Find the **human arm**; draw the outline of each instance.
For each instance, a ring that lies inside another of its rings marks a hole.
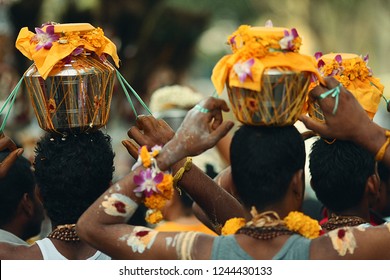
[[[325,123],[318,122],[306,116],[301,116],[300,119],[305,125],[309,129],[314,131],[323,137],[329,138],[333,138],[352,141],[365,148],[373,154],[376,155],[387,139],[385,132],[386,130],[370,120],[367,114],[352,94],[343,87],[340,87],[340,91],[337,110],[335,114],[333,114],[336,98],[328,97],[321,100],[320,95],[325,92],[336,87],[340,83],[333,78],[329,77],[325,79],[325,85],[319,85],[310,92],[312,98],[316,99],[320,106],[325,117]],[[383,159],[383,162],[390,167],[390,149],[386,149]]]
[[[231,192],[221,187],[201,170],[193,164],[192,168],[184,174],[179,183],[180,187],[186,190],[186,191],[197,204],[198,212],[208,213],[202,216],[201,221],[218,233],[225,222],[227,220],[233,217],[244,217],[248,213]],[[146,145],[151,147],[157,144],[162,146],[173,137],[174,133],[166,123],[161,120],[157,120],[151,116],[140,116],[137,121],[136,126],[131,127],[128,132],[130,139],[139,145]],[[123,143],[131,155],[137,159],[138,147],[128,140]],[[185,159],[172,166],[172,173],[175,174],[185,164]],[[228,173],[230,177],[230,169],[227,169]]]
[[[363,260],[390,259],[390,223],[379,226],[363,227],[365,226],[351,227],[346,227],[334,230],[320,237],[311,241],[310,256],[311,259],[333,260],[343,259],[356,260]]]
[[[137,186],[134,182],[134,176],[139,174],[145,167],[140,166],[111,187],[80,217],[76,228],[79,236],[92,246],[116,259],[178,259],[183,248],[191,248],[197,244],[197,250],[193,253],[196,258],[208,258],[213,237],[195,235],[193,239],[185,233],[166,232],[160,233],[144,227],[136,227],[125,223],[132,216],[138,204],[142,202],[142,198],[135,195],[134,191]],[[182,126],[175,135],[162,149],[156,159],[157,164],[160,170],[166,170],[184,157],[196,155],[211,147],[232,128],[228,123],[224,123],[218,117],[225,106],[216,99],[210,99],[202,105],[208,109],[210,113],[190,112],[184,121]],[[189,244],[190,240],[194,242]]]

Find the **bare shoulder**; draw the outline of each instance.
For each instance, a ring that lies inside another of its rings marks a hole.
[[[43,258],[41,252],[39,248],[36,244],[30,246],[22,245],[11,244],[11,243],[0,242],[0,259],[5,260],[42,260]]]

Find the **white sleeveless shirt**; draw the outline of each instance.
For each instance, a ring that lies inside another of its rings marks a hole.
[[[56,248],[52,242],[49,238],[45,238],[41,240],[37,240],[36,243],[40,249],[44,260],[69,260],[61,254]],[[88,260],[111,260],[111,257],[99,251],[95,251],[97,252],[92,256],[87,259]]]

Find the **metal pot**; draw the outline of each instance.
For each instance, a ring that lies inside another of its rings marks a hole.
[[[93,55],[85,56],[73,57],[69,63],[57,64],[46,80],[41,77],[34,64],[29,67],[24,75],[24,80],[40,127],[46,131],[62,133],[67,132],[74,132],[76,133],[97,130],[106,124],[108,119],[114,83],[115,69],[107,60],[103,61]]]
[[[237,119],[242,123],[250,125],[261,125],[280,126],[291,125],[295,123],[301,113],[306,99],[308,87],[310,83],[310,74],[306,72],[295,72],[288,70],[268,69],[264,71],[262,78],[262,86],[260,92],[238,87],[231,87],[227,85],[228,96],[234,113]]]

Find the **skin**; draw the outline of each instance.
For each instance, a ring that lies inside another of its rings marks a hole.
[[[115,190],[109,189],[81,217],[77,225],[77,230],[81,238],[98,249],[118,259],[177,259],[178,255],[175,246],[167,246],[167,240],[176,240],[178,233],[174,232],[157,233],[152,230],[145,233],[153,235],[153,243],[141,253],[132,251],[129,245],[120,237],[134,235],[134,226],[125,224],[124,218],[106,215],[99,207],[107,193],[111,193]],[[319,133],[323,132],[328,136],[353,140],[358,141],[375,153],[385,141],[385,137],[380,137],[381,128],[366,122],[366,129],[359,128],[359,133],[354,132],[359,126],[359,121],[365,121],[366,114],[357,105],[347,92],[343,90],[340,96],[339,114],[332,116],[334,101],[330,99],[320,103],[325,113],[331,120],[323,125],[314,124],[304,118],[301,119],[307,124],[309,128]],[[342,234],[336,232],[342,242],[348,242],[353,239],[356,245],[347,243],[349,249],[352,245],[354,250],[341,251],[339,247],[333,245],[334,233],[324,235],[312,241],[310,251],[310,259],[390,259],[390,232],[387,225],[367,229],[363,231],[355,228],[348,230],[348,240],[342,240]],[[213,113],[208,113],[192,112],[183,124],[184,128],[193,127],[179,132],[165,145],[171,149],[163,149],[158,157],[158,166],[163,170],[185,156],[192,156],[215,144],[218,139],[213,132],[211,124]],[[236,240],[243,249],[255,259],[270,259],[278,252],[288,238],[287,236],[280,236],[268,241],[254,239],[245,235],[235,235]],[[302,198],[295,194],[297,189],[302,188],[301,175],[297,174],[290,184],[285,198],[281,201],[274,204],[272,208],[279,213],[296,210]],[[191,254],[194,259],[209,259],[211,254],[211,248],[215,237],[201,234],[194,241]],[[141,167],[122,179],[119,183],[122,187],[118,192],[129,197],[137,203],[141,203],[140,199],[134,195],[133,191],[136,187],[133,181],[133,176],[139,173]],[[214,99],[208,99],[209,103],[203,104],[206,109],[217,108],[210,106],[216,104]],[[210,205],[218,199],[210,195],[204,197]],[[341,128],[337,123],[342,123],[350,118],[354,114],[350,124]],[[192,131],[191,137],[183,136],[183,131]],[[180,144],[184,151],[178,151],[172,148]],[[374,140],[380,143],[371,143],[373,132],[376,136]],[[385,152],[385,160],[389,160],[389,152]],[[209,134],[210,138],[202,136],[201,134]],[[363,132],[365,141],[360,140]],[[221,138],[225,133],[218,133]],[[226,195],[220,199],[230,198]],[[351,114],[343,114],[344,110]],[[227,131],[225,126],[221,131]],[[326,86],[331,86],[332,81]],[[229,207],[224,208],[230,211]],[[224,202],[225,205],[231,205]]]
[[[17,147],[13,141],[2,133],[0,133],[0,150],[3,150],[8,149],[12,152],[6,157],[4,161],[0,163],[0,178],[4,177],[10,168],[17,158],[18,157],[23,153],[23,149],[21,148],[17,148]]]

